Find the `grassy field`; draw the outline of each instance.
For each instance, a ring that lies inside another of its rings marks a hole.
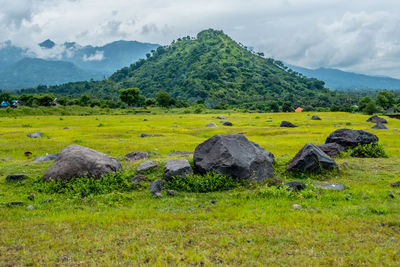
[[[390,183],[400,180],[400,121],[387,118],[389,130],[373,130],[365,115],[342,113],[320,113],[321,121],[312,121],[310,117],[316,113],[289,113],[263,114],[233,113],[229,114],[200,114],[53,116],[0,117],[0,159],[9,157],[13,160],[0,161],[0,266],[43,266],[188,265],[273,266],[286,265],[309,266],[313,265],[358,266],[400,266],[400,188],[391,188]],[[35,182],[50,166],[51,162],[34,163],[23,155],[28,150],[36,156],[59,152],[69,144],[78,144],[104,152],[120,160],[127,175],[134,175],[138,162],[125,162],[122,156],[131,151],[150,151],[160,153],[150,157],[161,165],[155,172],[149,175],[150,181],[161,177],[164,162],[171,158],[166,155],[177,150],[193,151],[197,145],[216,134],[241,133],[275,155],[277,177],[285,181],[298,180],[283,173],[287,162],[308,142],[316,144],[324,143],[327,136],[338,127],[367,130],[376,134],[390,158],[377,159],[339,158],[337,164],[349,163],[339,173],[305,178],[309,189],[295,194],[264,185],[251,185],[224,192],[208,193],[191,193],[179,192],[178,196],[155,199],[146,191],[146,186],[132,191],[93,195],[83,198],[68,194],[41,192]],[[342,192],[325,191],[312,187],[313,183],[344,183],[347,189]],[[13,173],[26,173],[30,178],[20,183],[7,183],[4,177]],[[234,127],[220,126],[217,115],[226,115]],[[298,128],[279,128],[281,120],[288,120],[298,125]],[[45,135],[40,139],[31,139],[25,135],[39,130]],[[5,204],[13,201],[22,201],[23,205],[9,207]],[[216,122],[219,128],[205,128],[208,122]],[[292,204],[301,204],[302,210],[291,210]],[[139,138],[142,133],[154,135],[150,138]],[[31,193],[36,197],[32,202],[26,198]],[[33,205],[35,210],[26,210],[27,205]],[[394,198],[388,196],[391,190]],[[52,202],[44,203],[48,198]]]

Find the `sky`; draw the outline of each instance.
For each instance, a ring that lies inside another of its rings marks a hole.
[[[84,45],[102,45],[117,40],[134,40],[168,45],[172,40],[185,36],[195,36],[199,31],[210,28],[222,30],[236,41],[252,47],[258,52],[264,52],[266,56],[281,60],[286,63],[311,68],[326,67],[368,74],[390,76],[400,78],[400,0],[265,0],[261,1],[247,0],[130,0],[0,0],[0,42],[10,40],[13,44],[36,51],[39,43],[49,38],[59,44],[72,41]],[[41,57],[50,56],[42,54]]]

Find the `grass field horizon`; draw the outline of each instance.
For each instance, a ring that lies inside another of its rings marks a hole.
[[[348,266],[371,265],[395,266],[400,264],[400,189],[391,187],[390,183],[400,180],[400,120],[387,118],[389,130],[370,129],[374,124],[365,121],[371,116],[348,113],[309,112],[299,113],[226,113],[222,111],[208,114],[159,114],[63,116],[32,116],[0,117],[0,158],[13,158],[0,164],[0,266],[32,266],[55,265],[67,266],[154,265],[241,265],[254,266],[297,265],[301,266],[320,265]],[[51,194],[38,191],[34,181],[40,178],[52,162],[33,163],[33,158],[27,159],[23,152],[30,151],[36,156],[59,152],[68,145],[77,144],[103,152],[120,160],[125,173],[133,176],[139,162],[126,162],[123,155],[133,151],[147,151],[160,153],[149,157],[161,166],[148,175],[150,182],[161,177],[166,160],[174,158],[166,154],[177,151],[194,151],[197,145],[214,135],[240,133],[276,156],[275,170],[278,178],[284,181],[301,180],[309,186],[305,191],[295,194],[262,184],[246,186],[223,192],[205,193],[180,192],[174,197],[153,198],[145,186],[131,191],[92,195],[82,198],[60,193]],[[345,161],[349,165],[338,172],[303,178],[288,176],[284,171],[289,161],[306,143],[323,144],[330,133],[340,128],[361,129],[377,134],[389,157],[376,159],[343,157],[335,159],[340,167]],[[315,183],[343,183],[347,188],[341,192],[321,190],[313,187]],[[5,182],[5,176],[24,172],[29,178],[19,183]],[[297,128],[279,128],[282,119],[300,126]],[[220,115],[226,116],[232,127],[223,126],[216,117]],[[40,130],[44,136],[39,139],[29,138],[25,135]],[[12,201],[22,201],[24,205],[12,207],[5,205]],[[218,128],[206,128],[206,123],[215,122]],[[291,210],[292,204],[301,204],[301,210]],[[310,120],[312,115],[320,115],[321,121]],[[154,135],[148,138],[140,138],[141,133]],[[34,202],[27,199],[29,194],[35,194]],[[35,210],[26,210],[26,205],[34,205]],[[44,203],[48,198],[52,202]]]

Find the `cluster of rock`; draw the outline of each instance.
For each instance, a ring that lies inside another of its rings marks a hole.
[[[372,129],[387,129],[389,128],[385,125],[383,124],[387,124],[387,120],[378,116],[375,115],[371,117],[366,121],[369,122],[375,123],[377,124],[373,126]]]

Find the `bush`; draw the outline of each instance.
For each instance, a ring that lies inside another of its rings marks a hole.
[[[53,193],[58,193],[65,194],[71,197],[86,197],[92,195],[98,195],[110,193],[115,191],[120,192],[130,191],[136,189],[137,189],[138,185],[133,184],[129,179],[130,176],[123,172],[119,173],[113,173],[102,177],[98,179],[84,178],[73,178],[68,181],[62,181],[64,180],[46,182],[39,178],[34,182],[34,187],[38,192]]]
[[[374,143],[369,143],[371,144],[362,145],[358,145],[357,147],[350,149],[348,149],[348,153],[351,157],[368,158],[387,158],[388,156],[386,153],[382,144]]]
[[[215,173],[206,173],[204,176],[195,174],[181,178],[170,179],[165,183],[167,188],[177,190],[177,191],[196,192],[202,193],[209,192],[222,191],[232,189],[241,185],[245,183],[242,180],[236,179],[229,176],[225,176]]]

